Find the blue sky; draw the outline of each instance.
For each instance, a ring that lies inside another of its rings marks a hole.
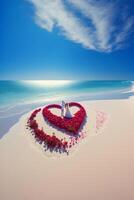
[[[116,0],[112,1],[102,0],[54,0],[5,0],[1,2],[0,11],[1,15],[0,30],[1,34],[0,41],[0,79],[82,79],[127,79],[134,80],[134,32],[134,0]]]

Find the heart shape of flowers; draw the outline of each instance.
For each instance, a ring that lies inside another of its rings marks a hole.
[[[52,108],[62,109],[61,108],[61,106],[56,104],[52,104],[47,106],[43,108],[42,113],[44,117],[45,120],[57,127],[73,134],[74,134],[74,136],[78,135],[78,132],[83,123],[86,116],[86,112],[84,108],[80,104],[75,102],[72,102],[68,104],[71,107],[75,106],[79,108],[79,110],[75,113],[73,118],[69,119],[63,118],[59,116],[54,115],[50,110]],[[36,120],[36,117],[39,112],[41,112],[41,108],[40,108],[33,111],[28,119],[27,123],[27,127],[32,131],[32,136],[33,134],[35,138],[40,144],[44,143],[44,144],[47,148],[48,149],[55,150],[53,149],[61,150],[64,152],[68,153],[68,151],[67,149],[72,147],[75,143],[76,141],[76,144],[80,136],[76,137],[75,136],[75,141],[73,140],[70,142],[67,141],[63,139],[59,139],[57,136],[48,134],[42,129],[40,129],[38,124]],[[80,137],[83,137],[82,134]]]
[[[74,102],[70,102],[72,103],[69,103],[69,107],[78,107],[79,109],[74,115],[72,118],[64,118],[66,117],[62,118],[61,116],[58,116],[52,113],[51,110],[53,108],[61,109],[61,106],[57,104],[52,104],[45,107],[42,112],[43,115],[45,120],[46,120],[51,124],[58,128],[59,128],[68,132],[76,135],[81,127],[84,121],[86,116],[86,112],[82,105],[78,103]]]

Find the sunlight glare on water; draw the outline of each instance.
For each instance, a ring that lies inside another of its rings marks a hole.
[[[26,84],[35,86],[39,87],[37,86],[42,87],[46,87],[44,86],[49,87],[56,87],[68,85],[74,81],[68,80],[29,80],[27,81],[23,81],[23,84]]]

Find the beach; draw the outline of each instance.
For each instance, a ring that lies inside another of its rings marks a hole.
[[[1,161],[0,180],[0,199],[5,200],[27,200],[31,199],[36,200],[60,200],[64,199],[75,200],[90,200],[127,200],[125,199],[134,200],[134,194],[133,188],[134,180],[134,149],[133,145],[134,137],[134,125],[133,121],[134,117],[134,98],[133,96],[127,99],[98,100],[82,101],[80,102],[87,112],[87,121],[84,127],[86,133],[86,137],[80,143],[74,152],[69,155],[66,155],[58,157],[48,157],[39,149],[27,135],[26,122],[30,113],[24,114],[20,119],[3,137],[0,141],[0,157]],[[98,132],[95,131],[95,113],[101,111],[107,115],[107,120]],[[49,125],[47,130],[49,132]]]
[[[12,0],[2,0],[0,6],[1,13],[0,46],[0,200],[134,200],[134,43],[134,0]]]

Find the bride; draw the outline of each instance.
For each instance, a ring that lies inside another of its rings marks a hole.
[[[68,118],[72,118],[72,115],[69,108],[69,103],[66,103],[65,106],[66,111],[65,112],[65,116],[63,117]]]

